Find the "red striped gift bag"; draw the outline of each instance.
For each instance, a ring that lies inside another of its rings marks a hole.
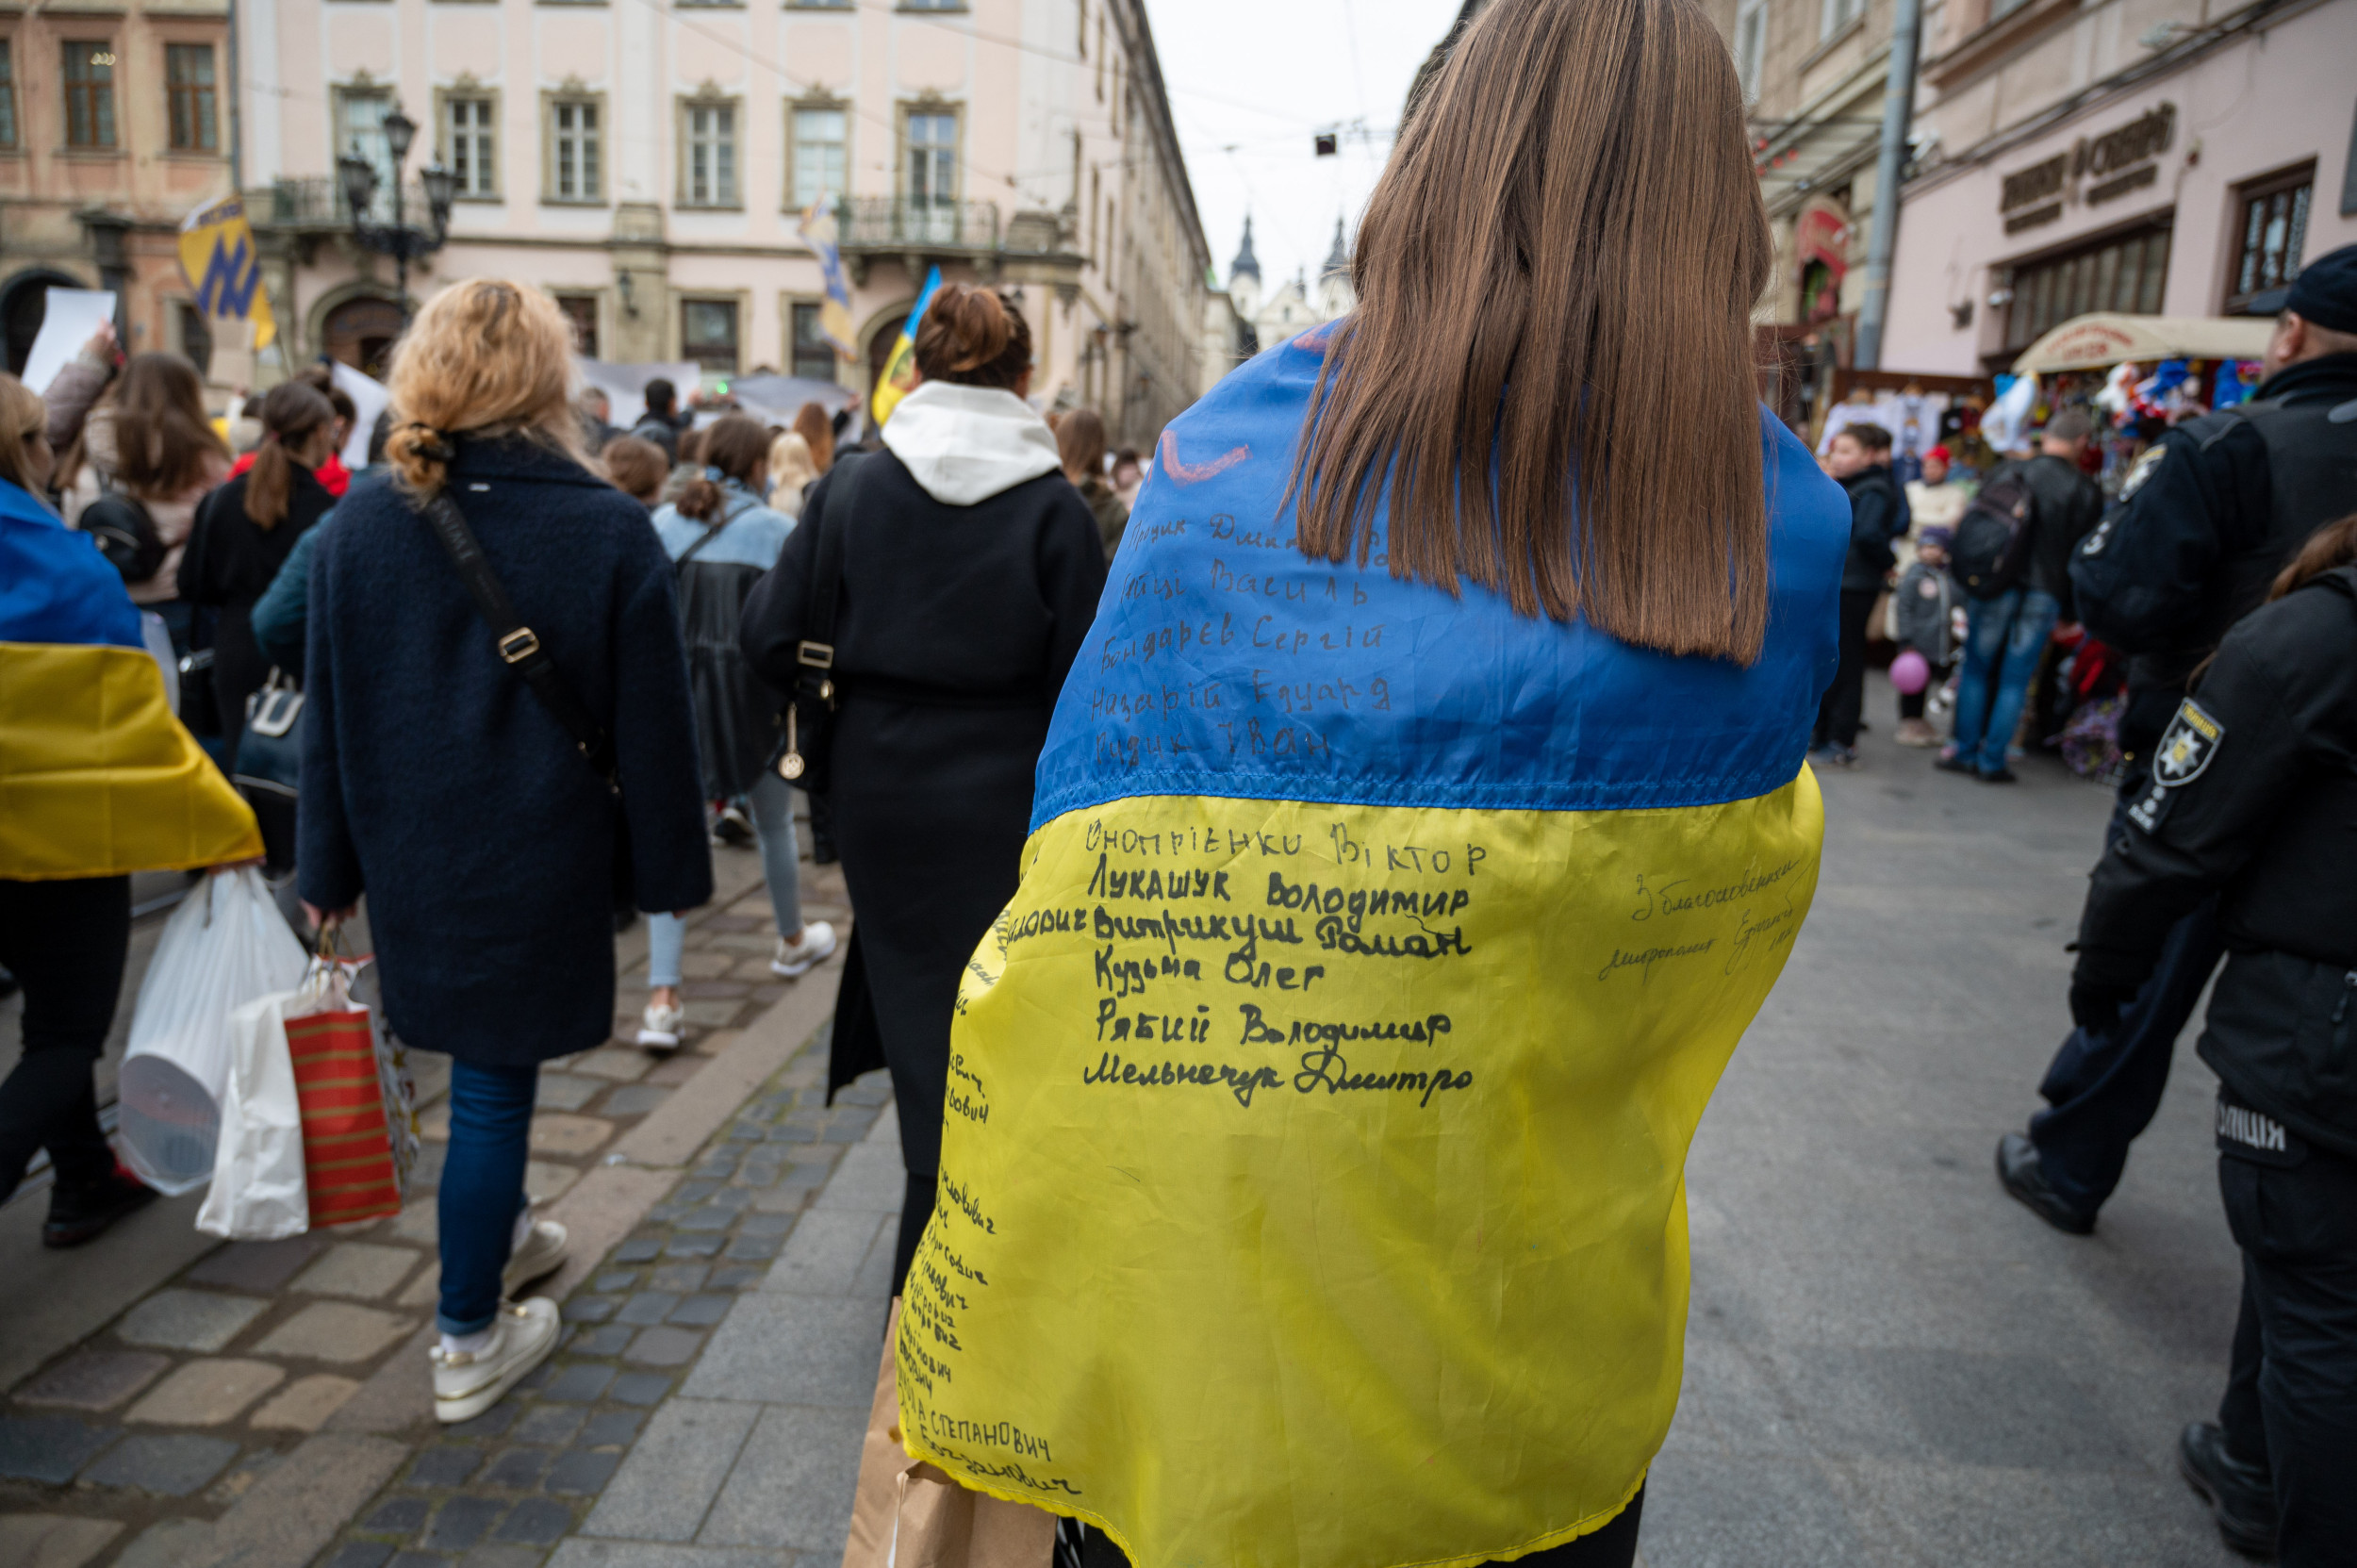
[[[286,1019],[284,1027],[300,1100],[310,1226],[315,1228],[396,1214],[402,1208],[402,1190],[395,1165],[371,1013],[366,1007],[319,1012]]]

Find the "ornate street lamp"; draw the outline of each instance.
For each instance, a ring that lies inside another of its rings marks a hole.
[[[359,152],[356,140],[353,150],[338,158],[338,178],[352,215],[354,238],[363,248],[395,257],[397,272],[397,291],[404,322],[411,311],[406,283],[409,261],[433,254],[446,242],[449,217],[456,188],[456,176],[437,160],[420,171],[430,209],[431,230],[416,229],[406,225],[402,171],[419,127],[397,107],[381,123],[393,166],[391,224],[375,223],[369,217],[381,178],[375,165]]]

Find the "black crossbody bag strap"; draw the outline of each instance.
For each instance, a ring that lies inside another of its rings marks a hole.
[[[819,520],[820,533],[815,557],[806,626],[809,634],[800,644],[799,661],[807,667],[816,665],[811,652],[823,649],[823,668],[832,668],[839,595],[842,583],[846,526],[858,492],[858,482],[871,457],[865,456],[848,465],[831,499],[827,516]]]
[[[796,647],[796,676],[784,714],[785,733],[770,766],[784,779],[824,794],[831,778],[827,751],[829,722],[841,696],[833,677],[835,626],[843,572],[846,536],[865,462],[866,458],[839,465],[825,512],[812,524],[818,532],[805,607],[804,635]]]
[[[733,520],[725,517],[720,521],[708,525],[707,532],[687,548],[674,562],[675,571],[684,569],[706,547],[715,541],[728,527]]]
[[[468,522],[445,490],[421,505],[422,515],[450,555],[494,639],[495,650],[503,662],[515,668],[607,784],[619,794],[614,742],[563,676],[535,633],[521,622]]]

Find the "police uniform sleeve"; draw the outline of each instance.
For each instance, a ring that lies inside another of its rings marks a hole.
[[[2197,620],[2212,593],[2222,541],[2216,520],[2222,499],[2209,455],[2190,431],[2170,430],[2140,457],[2122,483],[2122,498],[2082,541],[2069,562],[2078,618],[2097,637],[2133,655],[2170,647],[2183,629]]]
[[[2262,845],[2288,798],[2300,786],[2310,742],[2298,717],[2299,651],[2280,645],[2283,616],[2265,616],[2247,622],[2227,639],[2196,694],[2184,701],[2155,751],[2151,781],[2126,812],[2125,833],[2097,866],[2083,915],[2075,982],[2085,986],[2133,988],[2149,975],[2171,926],[2240,869]]]

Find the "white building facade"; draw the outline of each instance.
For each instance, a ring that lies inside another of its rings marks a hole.
[[[241,163],[277,315],[296,361],[322,353],[362,366],[379,357],[402,321],[390,262],[357,246],[335,176],[337,155],[355,149],[380,167],[379,220],[390,215],[392,167],[382,125],[397,104],[420,127],[404,206],[413,225],[426,222],[416,171],[437,157],[458,180],[448,245],[410,275],[413,299],[461,277],[501,275],[545,287],[575,320],[585,355],[618,362],[696,360],[713,381],[765,369],[868,388],[929,270],[1016,290],[1037,351],[1034,394],[1047,407],[1094,406],[1123,444],[1145,444],[1196,394],[1209,259],[1140,0],[754,0],[657,7],[625,0],[239,0]],[[821,270],[797,233],[801,211],[822,199],[837,207],[861,355],[842,362],[818,333]]]

